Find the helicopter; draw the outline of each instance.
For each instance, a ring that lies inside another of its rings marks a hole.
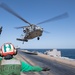
[[[21,29],[22,27],[24,35],[23,36],[22,34],[23,38],[18,38],[15,40],[26,42],[28,42],[29,39],[32,39],[37,37],[37,40],[39,40],[43,33],[43,32],[50,33],[48,31],[42,30],[44,29],[39,26],[38,25],[52,21],[59,20],[65,18],[69,17],[68,16],[68,13],[66,12],[62,14],[49,19],[38,23],[37,24],[33,24],[29,22],[20,16],[16,13],[8,6],[4,3],[1,3],[0,6],[1,7],[7,11],[15,16],[23,21],[28,24],[27,26],[15,27],[17,29]]]
[[[24,36],[23,39],[18,38],[16,39],[20,41],[24,41],[28,42],[28,39],[32,39],[36,37],[37,37],[37,40],[41,39],[40,38],[41,35],[42,37],[43,30],[44,29],[40,27],[33,24],[29,25],[31,26],[18,27],[15,28],[23,28],[23,33],[25,34],[21,36]]]

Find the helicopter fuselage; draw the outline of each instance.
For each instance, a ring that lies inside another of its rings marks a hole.
[[[25,37],[23,38],[26,39],[32,39],[36,37],[40,37],[42,35],[42,31],[38,30],[37,30],[27,33]]]
[[[22,41],[28,41],[30,39],[36,38],[36,36],[39,41],[39,37],[42,36],[43,30],[44,29],[40,27],[35,25],[29,25],[31,26],[27,26],[23,28],[23,31],[25,35],[24,35],[23,39],[17,38],[17,40]]]
[[[32,39],[36,37],[40,37],[42,34],[43,30],[44,29],[40,27],[35,25],[31,25],[26,27],[22,30],[26,32],[23,32],[26,34],[24,38],[25,39]]]

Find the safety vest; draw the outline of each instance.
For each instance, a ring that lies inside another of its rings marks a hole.
[[[21,64],[19,60],[12,59],[10,60],[2,60],[0,64],[0,75],[20,75],[21,65]]]

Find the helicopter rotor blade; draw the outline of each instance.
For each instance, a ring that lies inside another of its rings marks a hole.
[[[51,33],[49,32],[44,30],[45,33]]]
[[[52,18],[44,21],[36,24],[37,25],[45,23],[52,21],[60,20],[61,19],[68,18],[69,16],[67,12],[64,13],[58,16]]]
[[[19,27],[14,27],[17,29],[19,29],[27,27],[28,26],[23,26]]]
[[[30,23],[24,19],[16,13],[9,7],[4,3],[1,3],[0,6],[1,7],[12,14],[20,19],[26,23],[30,25],[32,24]]]

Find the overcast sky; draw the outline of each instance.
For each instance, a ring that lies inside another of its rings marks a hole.
[[[49,34],[45,33],[44,32],[42,36],[41,36],[39,41],[38,42],[37,38],[30,40],[27,42],[26,41],[23,45],[21,41],[18,41],[15,39],[21,37],[21,34],[23,34],[22,29],[18,29],[18,30],[13,27],[23,26],[27,26],[27,24],[23,22],[23,21],[11,14],[5,10],[1,8],[0,9],[0,26],[3,26],[3,31],[0,37],[0,47],[3,43],[8,42],[10,42],[14,44],[16,46],[18,46],[22,48],[75,48],[75,0],[0,0],[0,3],[5,3],[18,14],[29,22],[33,24],[36,24],[40,22],[54,17],[62,14],[66,12],[70,15],[69,16],[68,18],[59,20],[46,23],[39,25],[40,27],[45,28],[43,29],[50,32]]]

